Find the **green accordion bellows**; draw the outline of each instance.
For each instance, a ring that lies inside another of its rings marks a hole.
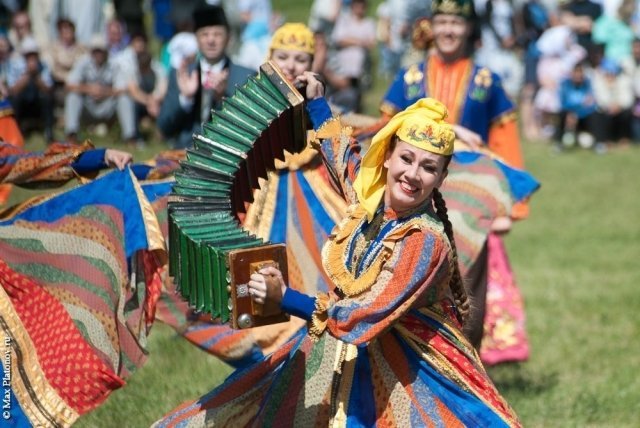
[[[269,308],[254,304],[247,292],[246,282],[250,274],[266,264],[276,265],[286,278],[286,252],[283,244],[272,245],[244,230],[238,219],[238,213],[245,212],[245,203],[252,202],[253,190],[259,188],[259,178],[267,179],[269,171],[275,169],[275,159],[284,160],[284,152],[299,153],[306,145],[306,119],[303,96],[290,84],[273,63],[269,62],[261,66],[259,74],[237,89],[233,96],[224,100],[221,109],[213,112],[212,121],[203,125],[201,134],[193,134],[194,148],[188,149],[169,199],[169,235],[170,257],[169,273],[174,279],[178,290],[193,308],[235,328],[247,328],[286,320],[286,315],[279,312],[279,308]]]

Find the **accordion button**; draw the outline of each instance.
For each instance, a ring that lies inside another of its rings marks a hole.
[[[245,313],[240,315],[237,320],[238,325],[241,329],[253,327],[253,320],[251,316],[251,315]]]
[[[228,308],[230,311],[233,310],[233,301],[230,297],[228,300]]]
[[[229,271],[227,271],[225,279],[226,279],[227,283],[231,283],[231,275]]]

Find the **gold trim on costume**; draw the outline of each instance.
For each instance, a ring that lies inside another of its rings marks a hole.
[[[267,180],[260,179],[260,188],[254,192],[254,201],[248,208],[243,225],[245,228],[263,239],[268,240],[270,235],[275,213],[275,207],[277,195],[277,190],[279,186],[280,175],[273,171],[269,171]]]
[[[316,149],[310,146],[308,146],[299,153],[294,153],[284,152],[284,160],[275,159],[275,169],[280,170],[286,169],[290,171],[296,171],[300,169],[308,164],[315,158],[318,153]]]
[[[518,116],[516,111],[510,111],[501,115],[492,121],[491,125],[494,126],[500,126],[505,124],[508,123],[516,121]]]
[[[351,136],[353,129],[348,126],[343,126],[339,118],[337,117],[332,117],[325,121],[317,130],[313,131],[314,130],[309,131],[307,137],[307,141],[312,142],[316,142],[320,140],[337,138],[343,135]]]
[[[331,404],[335,411],[331,420],[328,426],[335,427],[346,427],[349,400],[352,387],[356,361],[358,353],[356,345],[340,342],[340,356],[336,363],[335,376],[337,376],[337,385],[333,385],[338,388],[333,395],[334,402]]]
[[[152,207],[142,189],[132,170],[128,169],[140,204],[141,213],[143,217],[148,244],[148,249],[152,251],[157,250],[166,251],[165,241],[155,213]],[[161,259],[162,262],[167,261]],[[164,256],[166,259],[166,254]]]
[[[325,271],[332,281],[346,296],[355,296],[371,288],[377,279],[383,265],[391,256],[396,243],[400,240],[411,230],[420,229],[424,222],[422,218],[414,218],[401,225],[397,229],[385,236],[382,242],[382,249],[366,270],[357,278],[347,268],[346,263],[347,253],[351,242],[349,238],[355,229],[359,227],[365,219],[367,214],[364,208],[358,205],[350,216],[340,226],[336,234],[329,237],[329,240],[323,249],[322,260]]]
[[[324,293],[320,293],[316,296],[315,305],[315,309],[312,315],[312,319],[309,323],[309,337],[316,343],[325,330],[327,325],[328,317],[327,311],[330,304],[330,299],[328,294]]]
[[[56,424],[65,427],[71,426],[78,418],[79,414],[65,402],[47,380],[37,358],[37,352],[10,300],[4,289],[0,286],[0,326],[6,337],[11,337],[11,384],[12,390],[21,408],[33,426],[50,426]]]
[[[380,106],[380,111],[384,114],[388,114],[386,115],[392,116],[399,112],[400,110],[394,105],[387,101],[383,101]]]

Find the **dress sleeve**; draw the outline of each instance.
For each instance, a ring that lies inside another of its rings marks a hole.
[[[99,167],[93,163],[99,163],[104,157],[104,153],[100,156],[100,150],[94,150],[90,143],[77,145],[58,143],[49,146],[45,152],[26,152],[20,148],[0,141],[0,182],[17,184],[26,187],[61,185],[81,174],[86,173],[88,177],[96,173]],[[96,168],[84,169],[82,166],[78,172],[73,167],[76,162],[85,166],[96,166]],[[87,155],[86,159],[88,163],[83,163],[78,160],[85,152]]]
[[[307,109],[316,133],[313,139],[322,141],[317,147],[321,152],[327,167],[335,183],[350,204],[356,203],[357,199],[352,185],[358,173],[361,160],[361,148],[359,143],[351,137],[351,128],[341,126],[339,119],[332,116],[329,106],[324,98],[318,98],[307,103]]]
[[[319,334],[324,330],[340,340],[357,345],[367,343],[388,329],[420,299],[427,293],[432,292],[437,293],[437,285],[447,281],[450,275],[449,246],[443,236],[429,231],[414,231],[405,236],[397,245],[391,257],[384,265],[371,287],[360,294],[333,302],[321,299],[321,295],[316,301],[316,310],[313,315],[310,335]]]

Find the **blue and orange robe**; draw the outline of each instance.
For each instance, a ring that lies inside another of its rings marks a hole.
[[[397,75],[385,96],[381,105],[382,115],[390,115],[405,108],[423,96],[431,96],[443,102],[449,111],[448,121],[465,127],[479,134],[489,150],[509,166],[519,169],[524,168],[514,104],[508,97],[502,86],[499,76],[486,68],[475,65],[470,58],[462,58],[452,63],[446,63],[436,53],[432,53],[425,61],[402,70]],[[494,364],[503,361],[513,361],[526,360],[528,356],[528,342],[524,325],[524,315],[522,298],[510,267],[502,238],[487,231],[488,265],[487,294],[489,298],[486,310],[484,328],[485,334],[481,348],[482,361]],[[516,219],[525,219],[528,215],[529,209],[526,199],[516,203],[504,214]],[[465,232],[470,228],[454,219],[453,224],[457,233],[456,239],[469,240],[474,239]],[[456,218],[469,217],[469,211],[462,210]],[[465,273],[472,266],[462,263],[462,268]],[[467,257],[473,263],[474,257]],[[445,189],[445,199],[449,199]]]
[[[146,341],[162,286],[162,268],[167,261],[164,241],[153,209],[131,170],[110,172],[92,182],[58,194],[44,196],[5,212],[0,224],[0,329],[5,339],[3,377],[11,379],[9,392],[11,403],[9,422],[21,426],[70,426],[79,417],[103,403],[112,391],[123,386],[127,377],[147,359]],[[33,155],[25,160],[43,167],[36,173],[16,176],[33,185],[35,178],[43,178],[51,184],[54,179],[68,179],[76,176],[70,165],[78,165],[71,153],[62,152],[49,156]],[[21,167],[23,159],[7,164]],[[57,164],[61,166],[58,170],[50,169]]]
[[[334,229],[322,251],[322,265],[330,279],[329,292],[312,297],[289,288],[283,297],[282,308],[307,320],[308,324],[264,361],[235,372],[218,388],[195,402],[185,404],[164,417],[156,426],[204,426],[210,424],[241,426],[429,426],[433,425],[486,426],[519,426],[518,419],[487,376],[476,352],[461,333],[458,316],[449,287],[452,269],[451,246],[429,198],[422,206],[400,217],[390,209],[380,209],[372,221],[368,222],[363,208],[356,204],[351,206],[345,219]],[[322,151],[339,173],[344,194],[353,202],[352,183],[360,163],[359,146],[344,133],[322,142]],[[308,103],[316,128],[323,122],[322,99]]]

